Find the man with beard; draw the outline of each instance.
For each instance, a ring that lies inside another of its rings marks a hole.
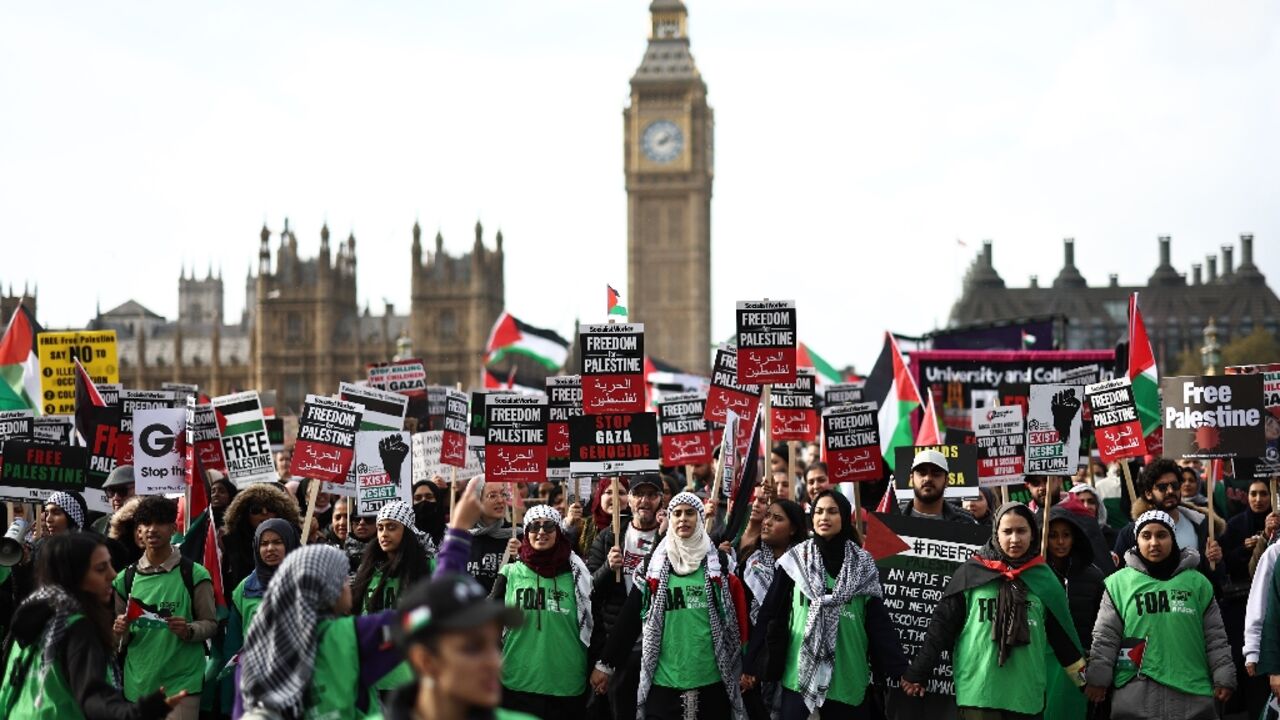
[[[1131,516],[1135,518],[1148,510],[1162,510],[1174,520],[1174,532],[1179,548],[1195,548],[1200,556],[1199,570],[1220,589],[1226,577],[1222,551],[1217,541],[1210,536],[1207,516],[1182,503],[1180,490],[1181,480],[1180,468],[1172,459],[1160,458],[1143,468],[1135,488],[1142,496],[1131,508]],[[1119,531],[1113,552],[1121,559],[1129,549],[1136,546],[1134,523],[1130,522]]]
[[[923,518],[976,524],[974,517],[968,512],[944,500],[944,492],[947,486],[948,466],[946,458],[937,450],[928,449],[918,452],[912,463],[911,482],[914,496],[912,500],[902,502],[900,509],[903,515]]]

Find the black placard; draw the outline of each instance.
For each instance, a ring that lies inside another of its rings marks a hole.
[[[26,440],[6,440],[3,445],[4,466],[0,471],[0,484],[5,487],[74,492],[83,492],[85,485],[85,471],[88,453],[85,448],[66,445],[58,445]]]
[[[645,472],[658,472],[660,468],[660,453],[655,413],[629,413],[614,415],[587,415],[569,419],[571,450],[571,473],[575,475],[590,474],[629,474]]]
[[[1165,455],[1173,457],[1211,459],[1242,457],[1247,458],[1264,457],[1266,446],[1264,427],[1267,414],[1264,404],[1263,377],[1259,374],[1246,375],[1200,376],[1162,378],[1161,383],[1163,407],[1162,420]]]

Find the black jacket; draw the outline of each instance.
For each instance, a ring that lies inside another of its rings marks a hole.
[[[500,569],[501,561],[508,543],[508,539],[501,539],[484,535],[473,535],[470,550],[470,554],[467,566],[468,573],[474,577],[484,588],[486,592],[490,592]],[[504,521],[504,527],[510,527],[510,524]]]
[[[1052,559],[1048,563],[1063,584],[1074,626],[1082,646],[1087,652],[1091,643],[1093,629],[1105,589],[1103,572],[1093,564],[1094,549],[1083,527],[1087,519],[1078,517],[1062,507],[1053,507],[1050,511],[1051,522],[1061,520],[1070,524],[1074,538],[1071,553],[1066,560],[1065,566],[1061,566]]]
[[[1227,579],[1226,562],[1219,563],[1216,568],[1211,567],[1205,553],[1208,535],[1208,517],[1185,504],[1178,507],[1179,513],[1186,515],[1193,524],[1197,538],[1197,547],[1193,548],[1199,553],[1200,559],[1197,569],[1211,581],[1216,595],[1220,595]],[[1135,522],[1130,522],[1120,529],[1113,550],[1114,554],[1124,562],[1123,558],[1128,550],[1136,547]],[[1145,500],[1141,500],[1133,505],[1131,512],[1135,518],[1152,507]],[[1224,561],[1227,559],[1224,551]]]
[[[622,583],[617,581],[615,572],[608,567],[608,553],[615,543],[612,527],[606,527],[598,533],[589,551],[586,564],[592,574],[593,586],[593,611],[594,624],[591,654],[593,660],[598,659],[605,643],[613,631],[622,608],[627,601],[629,588],[624,574]],[[624,543],[627,532],[630,527],[630,518],[625,516],[620,526],[622,535],[619,544]]]
[[[944,500],[942,504],[941,520],[967,523],[978,524],[972,514],[962,508],[957,506],[950,502]],[[922,517],[913,510],[913,500],[908,500],[900,503],[899,507],[901,515],[916,517]]]

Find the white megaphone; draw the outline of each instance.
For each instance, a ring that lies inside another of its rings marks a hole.
[[[0,538],[0,566],[14,566],[20,563],[24,555],[24,545],[27,540],[29,522],[23,518],[17,518],[11,525],[3,538]]]

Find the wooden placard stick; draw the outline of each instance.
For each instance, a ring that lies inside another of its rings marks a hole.
[[[611,485],[613,497],[612,508],[612,526],[614,534],[614,547],[621,551],[620,535],[621,533],[620,508],[622,501],[620,494],[620,486],[618,477],[616,475],[611,478]],[[622,578],[622,569],[620,566],[615,572],[615,582],[621,582]]]
[[[685,469],[686,483],[685,490],[689,492],[693,492],[695,488],[694,465],[692,464],[686,464]]]
[[[865,528],[862,515],[861,482],[854,482],[854,503],[853,514],[856,534],[860,545],[865,544]]]
[[[1049,519],[1055,488],[1055,481],[1059,486],[1061,483],[1057,476],[1051,475],[1046,478],[1046,491],[1044,509],[1043,507],[1044,518],[1041,529],[1041,555],[1047,559],[1047,551],[1049,531]]]
[[[1130,508],[1137,501],[1137,497],[1134,484],[1132,477],[1128,459],[1120,459],[1119,463],[1122,469],[1122,472],[1130,499]]]
[[[789,487],[793,488],[797,486],[796,477],[798,441],[791,440],[787,442],[788,454],[788,469]],[[788,497],[784,499],[794,501],[795,497]]]
[[[450,497],[449,514],[451,519],[453,511],[456,506],[457,498],[457,468],[452,466],[451,466],[450,493]]]
[[[301,544],[305,545],[308,543],[310,527],[314,520],[314,514],[320,488],[322,482],[311,477],[308,481],[308,486],[306,515],[303,521]]]
[[[714,473],[711,491],[707,497],[708,501],[718,501],[721,487],[721,471],[723,462],[723,458],[718,458],[714,465]],[[705,529],[709,532],[712,526],[714,514],[709,512],[705,520]]]

